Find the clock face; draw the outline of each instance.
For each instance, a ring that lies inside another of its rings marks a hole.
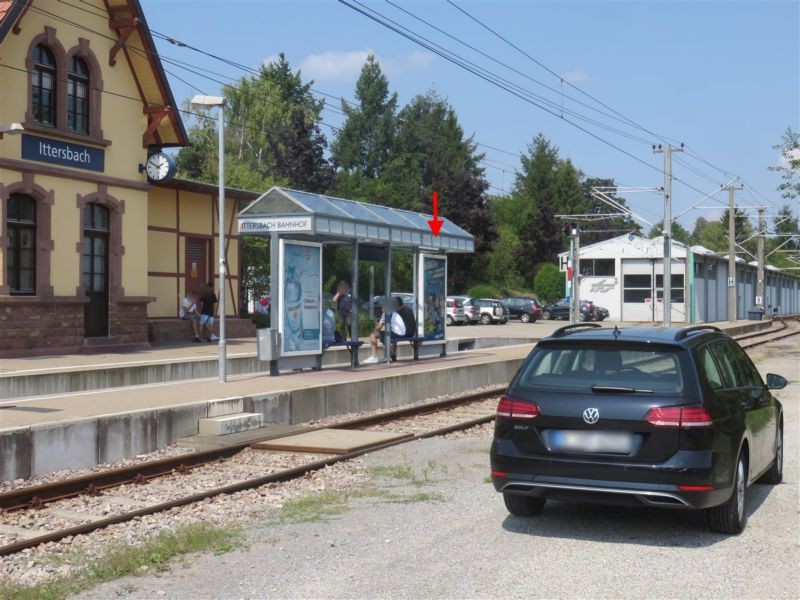
[[[169,156],[162,152],[158,152],[149,156],[146,163],[146,172],[149,179],[157,182],[164,181],[169,178],[173,170],[172,165],[172,161]]]

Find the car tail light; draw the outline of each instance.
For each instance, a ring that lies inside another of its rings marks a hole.
[[[540,415],[539,407],[535,403],[517,399],[507,396],[503,396],[500,401],[497,408],[496,415],[500,417],[515,419],[532,419]]]
[[[686,407],[674,406],[672,407],[657,407],[652,409],[645,415],[644,420],[654,426],[661,427],[697,428],[712,427],[712,420],[711,416],[706,409],[701,406],[688,406]]]
[[[492,469],[491,474],[491,475],[497,477],[507,477],[508,473],[503,471],[493,470]]]
[[[707,485],[678,485],[678,489],[682,491],[710,491],[714,489],[713,486]]]

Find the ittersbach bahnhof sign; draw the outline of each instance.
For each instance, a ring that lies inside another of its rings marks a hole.
[[[104,172],[105,163],[105,150],[77,144],[53,140],[23,133],[22,140],[22,158],[47,163],[95,171]]]

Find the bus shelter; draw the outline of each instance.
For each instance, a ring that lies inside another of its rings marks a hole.
[[[322,254],[326,246],[348,246],[352,248],[353,279],[351,287],[354,298],[358,293],[359,260],[382,260],[385,265],[385,294],[392,294],[392,251],[404,251],[413,254],[414,311],[417,322],[417,332],[406,334],[421,339],[418,349],[421,356],[441,355],[445,353],[447,254],[474,252],[474,237],[445,218],[438,236],[433,235],[428,224],[429,215],[405,210],[278,187],[273,187],[238,213],[238,230],[240,235],[270,237],[271,309],[270,328],[261,335],[260,357],[270,362],[270,373],[276,375],[282,370],[319,367],[325,347],[323,337]],[[355,301],[351,312],[350,339],[358,338],[358,307]],[[358,366],[358,351],[352,352],[354,366]],[[385,347],[387,361],[389,356],[389,343]],[[388,339],[389,326],[384,329]]]

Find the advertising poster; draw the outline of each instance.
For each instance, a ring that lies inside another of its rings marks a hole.
[[[423,337],[427,340],[441,340],[445,339],[446,293],[446,259],[442,257],[435,257],[422,255],[421,259],[422,265],[422,284],[421,289],[423,293],[422,303],[423,317]]]
[[[281,355],[305,355],[322,353],[321,270],[321,245],[309,243],[281,240],[280,253],[280,272],[282,279],[280,287],[283,301],[281,308],[284,316],[279,320],[282,339]]]

